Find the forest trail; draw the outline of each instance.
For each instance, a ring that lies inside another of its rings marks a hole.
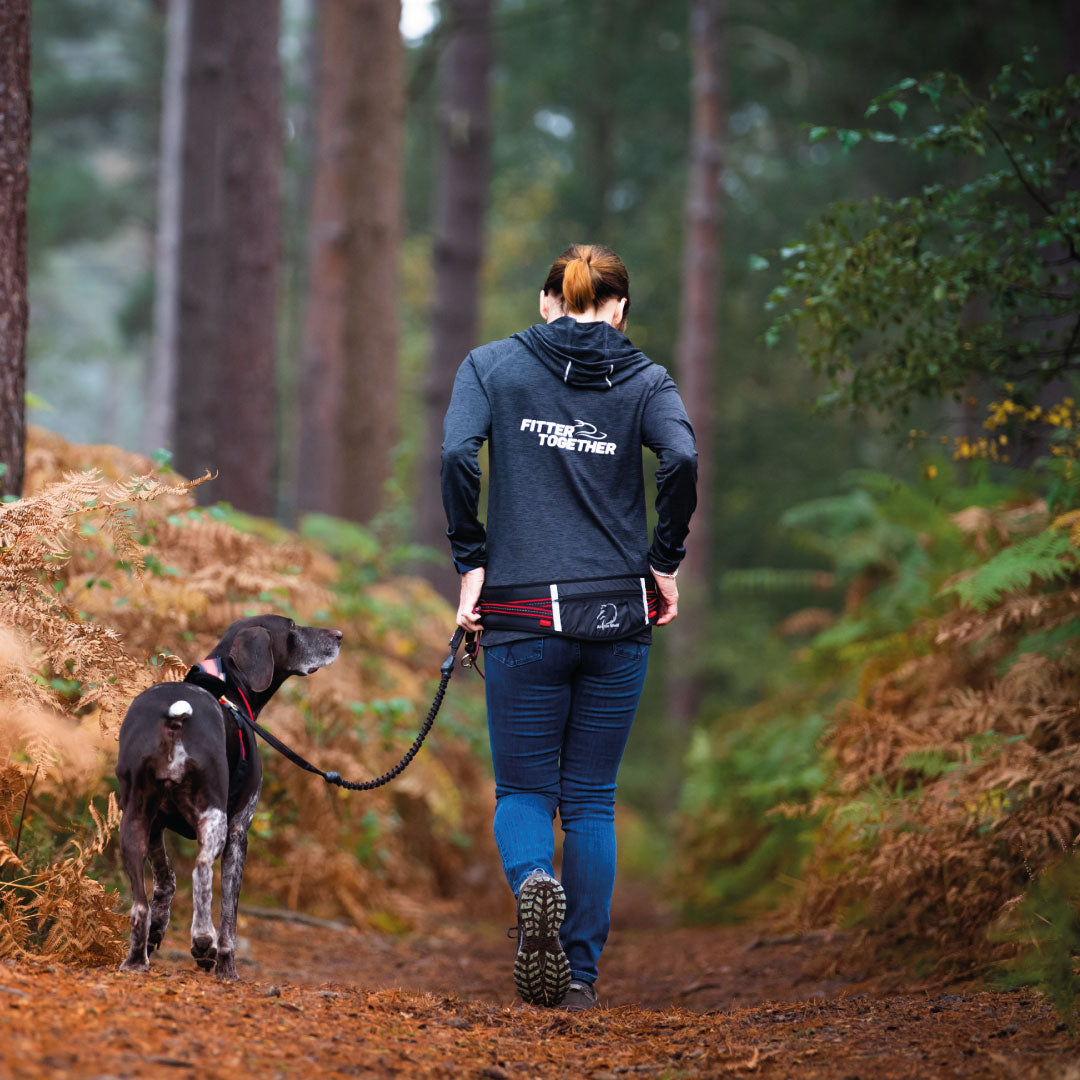
[[[619,914],[604,960],[598,1012],[569,1014],[527,1006],[516,999],[509,974],[514,945],[500,925],[448,918],[417,932],[393,936],[335,924],[283,920],[262,909],[241,909],[241,982],[227,985],[196,971],[184,948],[187,912],[179,910],[148,976],[5,961],[0,967],[0,1077],[191,1077],[474,1077],[488,1080],[749,1077],[867,1080],[985,1078],[1020,1080],[1080,1080],[1080,1052],[1051,1009],[1033,992],[992,993],[959,985],[915,988],[897,973],[868,975],[840,964],[840,943],[827,935],[788,938],[757,927],[671,928],[641,907]]]

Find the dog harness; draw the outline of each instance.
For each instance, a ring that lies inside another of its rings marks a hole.
[[[229,681],[220,658],[210,657],[190,668],[185,677],[185,682],[192,683],[209,692],[231,714],[236,725],[240,744],[240,755],[229,777],[229,787],[227,799],[227,810],[230,815],[234,812],[245,786],[245,782],[251,767],[248,750],[256,754],[255,734],[248,727],[248,721],[235,703],[224,694],[225,686],[230,686],[238,692],[248,712],[250,723],[254,725],[254,716],[246,696],[240,686],[234,681]]]
[[[657,593],[647,585],[646,577],[613,577],[553,583],[536,583],[524,585],[484,586],[480,601],[480,612],[485,630],[530,630],[540,634],[555,634],[588,641],[617,640],[637,634],[655,621],[657,614]]]
[[[218,690],[223,690],[227,684],[227,677],[219,659],[212,657],[193,665],[184,680],[195,683],[213,694]],[[227,708],[234,716],[240,740],[241,760],[246,759],[244,730],[241,713],[237,705],[222,693],[216,697],[218,702]],[[252,720],[254,719],[251,708],[241,688],[236,686]],[[220,687],[207,682],[206,676],[221,683]]]

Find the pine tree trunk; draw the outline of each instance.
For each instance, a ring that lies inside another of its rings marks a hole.
[[[180,305],[179,299],[181,196],[186,73],[192,0],[170,0],[167,7],[165,64],[163,78],[163,103],[158,174],[158,212],[156,234],[154,320],[152,353],[148,374],[141,436],[144,450],[151,451],[168,444],[174,426],[178,371],[177,354]]]
[[[276,405],[276,299],[281,227],[280,174],[282,159],[281,72],[278,52],[280,4],[260,0],[230,0],[228,21],[228,105],[223,131],[223,303],[221,380],[215,402],[215,443],[221,476],[217,484],[217,496],[246,511],[265,516],[274,515],[277,454]]]
[[[418,529],[421,541],[444,553],[447,548],[439,482],[443,416],[448,406],[456,370],[477,341],[479,276],[484,248],[484,226],[488,195],[491,139],[488,82],[492,55],[491,0],[449,0],[446,7],[448,23],[446,51],[441,59],[438,132],[439,148],[434,228],[434,298],[432,316],[432,347],[424,390],[424,421],[425,447],[421,462],[422,474]],[[432,579],[453,597],[457,579],[450,570],[432,570]]]
[[[6,0],[0,4],[0,461],[5,467],[0,478],[0,494],[21,496],[25,463],[25,421],[27,301],[26,230],[31,101],[30,76],[30,0]]]
[[[190,476],[220,469],[214,445],[213,406],[221,364],[222,282],[223,263],[221,241],[224,224],[221,157],[224,140],[224,115],[227,108],[225,22],[223,6],[213,0],[190,0],[184,95],[179,240],[179,317],[177,329],[177,385],[172,442],[177,469]],[[220,497],[218,482],[198,488],[199,501],[214,501]]]
[[[381,508],[397,436],[398,268],[401,244],[401,199],[404,108],[404,49],[399,28],[401,4],[382,0],[321,0],[319,34],[317,147],[310,227],[308,290],[299,396],[301,417],[297,453],[297,505],[300,510],[317,510],[368,522]]]
[[[398,0],[350,0],[349,13],[353,79],[345,124],[350,134],[345,155],[347,256],[345,269],[344,368],[338,427],[338,513],[352,520],[369,521],[382,507],[397,437],[397,383],[400,240],[401,236],[404,115],[404,48],[400,32],[401,9]]]
[[[613,39],[625,14],[617,0],[594,0],[582,10],[583,28],[593,41],[607,44],[593,50],[586,68],[579,73],[582,83],[578,94],[583,137],[576,142],[580,149],[580,173],[585,182],[582,226],[585,230],[582,236],[574,239],[590,243],[604,243],[609,219],[608,201],[615,178],[616,95],[611,92],[620,79],[615,70]]]
[[[678,383],[696,433],[698,452],[698,502],[680,578],[680,614],[669,634],[668,712],[674,722],[686,727],[694,722],[701,700],[701,674],[693,662],[704,638],[710,577],[712,456],[714,440],[715,370],[717,342],[717,313],[721,282],[722,207],[720,183],[725,121],[723,36],[727,0],[692,0],[689,37],[692,44],[692,118],[683,279],[683,307],[676,356]]]
[[[349,0],[321,0],[318,6],[316,35],[314,172],[308,228],[308,265],[303,347],[297,397],[298,409],[296,509],[338,514],[340,465],[338,430],[345,364],[346,265],[349,250],[345,167],[350,137],[348,103],[352,72]]]
[[[279,6],[258,0],[236,0],[225,6],[214,0],[191,0],[184,134],[180,243],[180,324],[177,335],[179,380],[174,439],[178,468],[193,475],[208,467],[220,474],[216,482],[199,490],[209,500],[225,500],[248,512],[270,516],[275,511],[276,439],[275,392],[276,293],[280,236],[281,80],[278,56]]]

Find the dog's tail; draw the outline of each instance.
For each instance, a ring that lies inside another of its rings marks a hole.
[[[164,726],[166,731],[175,734],[182,729],[184,720],[192,715],[193,711],[192,705],[187,700],[181,699],[176,701],[170,706],[164,719]]]

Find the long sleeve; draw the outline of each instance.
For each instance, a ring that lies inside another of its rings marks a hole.
[[[450,541],[453,560],[459,572],[487,565],[485,528],[478,515],[481,480],[481,471],[477,460],[480,447],[490,434],[491,428],[490,406],[470,354],[461,365],[456,376],[450,404],[445,417],[441,462],[441,493],[448,526],[446,534]]]
[[[642,427],[642,440],[658,457],[656,507],[658,519],[649,553],[650,565],[663,572],[675,572],[685,555],[684,542],[689,530],[690,519],[696,506],[697,457],[694,433],[676,385],[670,377],[666,377],[645,405]]]

